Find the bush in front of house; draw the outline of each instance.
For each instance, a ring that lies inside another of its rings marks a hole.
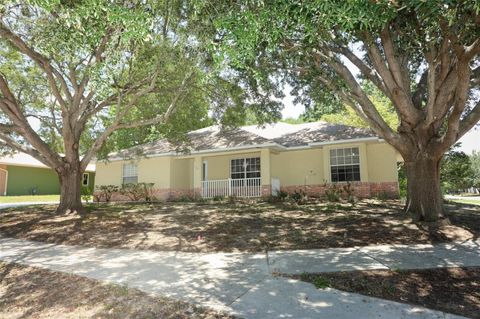
[[[343,192],[346,196],[347,201],[352,204],[353,204],[356,202],[355,193],[354,195],[355,191],[353,184],[351,182],[347,182],[347,184],[343,185],[342,190],[343,188]]]
[[[272,203],[284,202],[288,199],[289,195],[288,192],[281,190],[280,190],[276,192],[276,194],[268,196],[266,199],[267,202]]]
[[[93,192],[92,188],[88,187],[86,187],[82,186],[81,191],[81,196],[82,200],[88,203],[91,198],[93,194]],[[94,199],[95,201],[95,196]]]
[[[101,185],[96,187],[96,188],[98,192],[94,193],[94,200],[97,202],[101,201],[103,198],[106,202],[110,202],[113,195],[119,191],[119,187],[115,185]]]
[[[333,202],[339,202],[341,198],[342,193],[342,189],[341,189],[335,184],[325,184],[325,195],[328,201]]]
[[[127,184],[123,184],[120,190],[120,194],[128,197],[132,201],[138,201],[143,200],[147,202],[155,201],[155,197],[153,194],[153,189],[154,183],[129,183]]]
[[[299,190],[295,190],[291,195],[290,193],[290,197],[296,204],[301,205],[306,204],[308,201],[308,196],[306,192],[304,190],[300,189]]]

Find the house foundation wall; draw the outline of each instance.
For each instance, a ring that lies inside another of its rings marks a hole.
[[[399,187],[398,182],[382,182],[378,183],[372,182],[356,182],[351,184],[354,195],[359,198],[381,197],[390,198],[399,198]],[[292,193],[296,191],[303,191],[310,196],[315,197],[324,197],[327,189],[335,187],[342,193],[345,194],[343,187],[347,185],[346,183],[340,183],[336,184],[297,185],[285,186],[281,187],[281,191]],[[174,200],[182,197],[199,198],[201,197],[201,188],[187,189],[176,189],[166,188],[164,189],[153,189],[152,194],[156,200]],[[118,192],[112,195],[111,201],[130,201],[129,197]],[[262,185],[261,191],[262,197],[271,196],[271,185]],[[100,201],[105,201],[105,198],[100,197]],[[97,195],[101,193],[96,192]]]
[[[381,197],[392,198],[399,198],[399,187],[398,182],[356,182],[351,184],[354,195],[359,198]],[[303,191],[313,197],[325,197],[325,191],[330,188],[335,187],[345,195],[343,188],[348,183],[340,183],[334,184],[330,183],[328,184],[306,185],[301,185],[285,186],[281,187],[281,190],[290,193],[297,191]]]
[[[152,195],[154,198],[154,200],[162,201],[176,199],[183,197],[187,197],[194,198],[200,197],[201,191],[200,189],[175,189],[166,188],[162,189],[152,189]],[[131,199],[126,195],[119,192],[112,193],[111,202],[118,202],[131,201]],[[105,202],[105,197],[101,196],[101,192],[97,191],[96,190],[95,194],[100,201],[101,202]]]

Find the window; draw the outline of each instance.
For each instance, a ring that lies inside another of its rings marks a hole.
[[[82,180],[82,186],[88,186],[89,184],[89,174],[87,173],[83,173]]]
[[[335,182],[360,181],[360,162],[359,147],[352,147],[354,148],[332,149],[330,151],[331,182]]]
[[[231,179],[257,178],[261,177],[260,176],[260,160],[259,156],[254,158],[250,158],[232,159],[231,162]]]
[[[123,184],[136,183],[138,182],[138,178],[137,165],[132,163],[128,163],[123,165],[123,178],[122,182]]]

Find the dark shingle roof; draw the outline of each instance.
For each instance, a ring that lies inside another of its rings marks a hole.
[[[239,128],[231,129],[221,129],[218,125],[209,127],[188,133],[188,143],[176,144],[172,143],[166,139],[162,139],[110,154],[109,157],[115,157],[128,158],[140,155],[146,156],[165,153],[174,152],[179,150],[198,151],[202,151],[216,149],[222,149],[246,146],[255,146],[272,142],[267,139]]]
[[[334,125],[321,122],[317,122],[312,126],[304,128],[294,133],[286,134],[278,138],[274,139],[275,142],[286,147],[300,146],[307,145],[311,143],[333,142],[335,141],[355,139],[362,138],[375,137],[377,136],[372,130],[363,128],[358,128],[342,125]]]
[[[373,130],[322,122],[312,122],[314,123],[294,124],[280,123],[267,125],[263,127],[255,126],[246,126],[233,129],[223,129],[219,126],[215,125],[188,133],[188,138],[189,142],[178,145],[170,142],[166,139],[161,139],[156,141],[117,152],[109,155],[110,158],[130,158],[141,155],[146,156],[176,152],[180,150],[196,151],[219,150],[230,148],[256,146],[268,144],[287,147],[305,146],[312,143],[332,142],[336,141],[363,138],[377,137]]]

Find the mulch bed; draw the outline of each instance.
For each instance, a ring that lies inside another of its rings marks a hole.
[[[469,268],[450,268],[419,270],[409,270],[395,271],[381,270],[312,274],[306,274],[294,277],[314,284],[319,288],[331,287],[337,289],[400,302],[412,304],[472,318],[480,318],[480,267],[473,267]]]
[[[450,205],[450,219],[453,225],[432,230],[413,224],[403,212],[400,201],[383,201],[368,200],[352,205],[348,203],[315,202],[304,205],[297,205],[290,203],[278,203],[274,204],[263,202],[239,203],[176,203],[134,204],[90,204],[86,215],[56,215],[54,206],[12,208],[0,211],[0,236],[34,240],[52,243],[78,245],[93,247],[113,247],[170,251],[203,252],[262,252],[266,250],[327,248],[360,246],[382,244],[424,244],[478,238],[480,231],[480,207],[473,208],[460,205]]]
[[[198,307],[187,303],[166,298],[154,297],[135,289],[122,286],[101,283],[97,281],[78,276],[15,264],[0,263],[0,318],[75,319],[83,318],[122,319],[132,318],[145,319],[156,318],[175,319],[198,318],[204,319],[235,318],[226,314]]]

